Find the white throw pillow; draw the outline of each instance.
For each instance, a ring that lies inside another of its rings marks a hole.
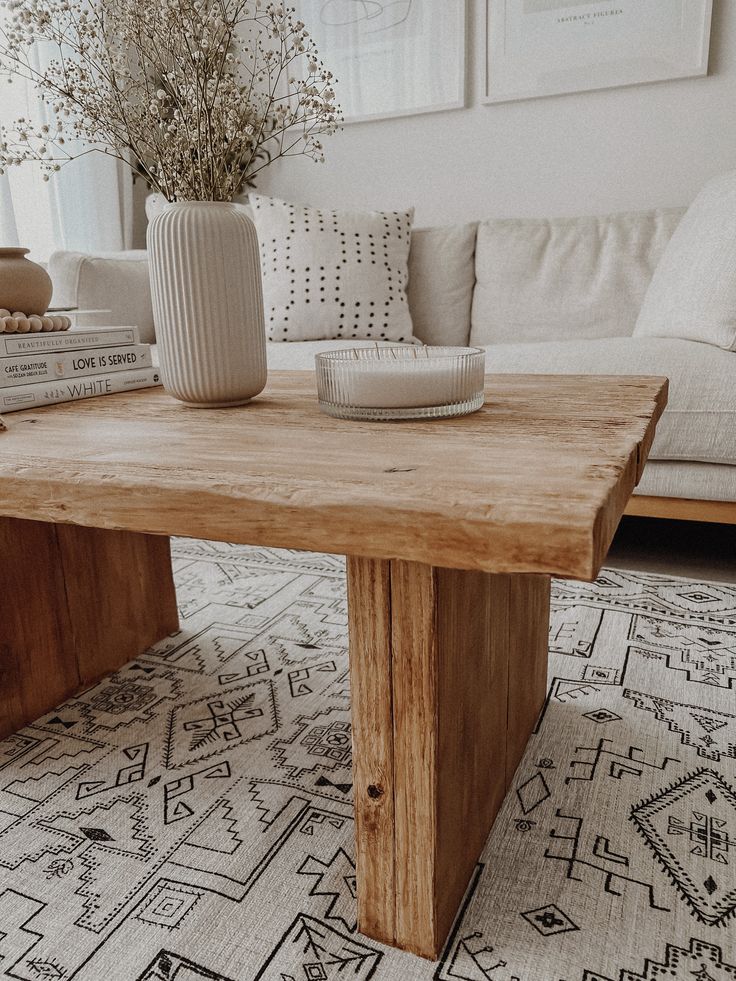
[[[656,269],[644,299],[633,336],[662,336],[703,342],[729,350],[736,350],[736,172],[730,172],[709,182],[688,209],[674,233]]]
[[[259,238],[266,324],[269,339],[276,341],[300,341],[326,339],[361,339],[399,342],[412,340],[412,324],[407,300],[408,260],[413,210],[401,213],[328,211],[294,204],[252,193],[249,197]]]

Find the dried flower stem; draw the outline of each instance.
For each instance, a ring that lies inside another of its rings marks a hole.
[[[263,4],[262,0],[105,0],[0,0],[0,67],[33,83],[52,122],[39,124],[21,117],[11,125],[0,125],[0,172],[32,160],[40,163],[46,179],[68,161],[90,152],[102,152],[142,172],[149,185],[170,200],[230,201],[276,158],[302,154],[323,162],[322,134],[335,132],[342,120],[335,101],[334,78],[321,62],[303,23],[295,18],[295,10],[276,2]]]

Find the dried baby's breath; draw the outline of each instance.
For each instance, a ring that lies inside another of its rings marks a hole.
[[[11,126],[0,126],[0,172],[28,161],[39,161],[46,180],[67,161],[90,152],[103,152],[142,172],[149,185],[170,200],[231,201],[267,164],[280,157],[302,154],[323,162],[322,135],[334,132],[341,121],[331,73],[324,66],[302,21],[284,4],[243,0],[0,0],[0,63],[0,69],[32,81],[43,103],[43,120],[18,119]]]

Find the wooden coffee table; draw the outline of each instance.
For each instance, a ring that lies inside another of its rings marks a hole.
[[[0,736],[9,734],[178,627],[167,535],[347,554],[359,925],[372,938],[433,958],[439,955],[474,867],[545,699],[551,575],[589,580],[596,576],[630,494],[641,476],[658,419],[666,403],[667,380],[647,377],[489,376],[486,408],[468,417],[442,421],[363,423],[336,420],[319,413],[311,372],[273,373],[264,395],[249,406],[223,410],[187,409],[157,389],[12,414],[0,439],[0,568],[4,590],[0,630]]]

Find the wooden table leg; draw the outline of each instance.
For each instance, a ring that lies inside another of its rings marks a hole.
[[[541,575],[500,575],[444,569],[409,562],[375,560],[348,558],[348,582],[359,929],[370,937],[432,959],[439,956],[476,863],[542,707],[546,691],[550,579]]]
[[[164,537],[0,517],[0,576],[2,583],[2,605],[0,609],[0,739],[52,709],[64,699],[116,669],[179,626],[168,538]]]

